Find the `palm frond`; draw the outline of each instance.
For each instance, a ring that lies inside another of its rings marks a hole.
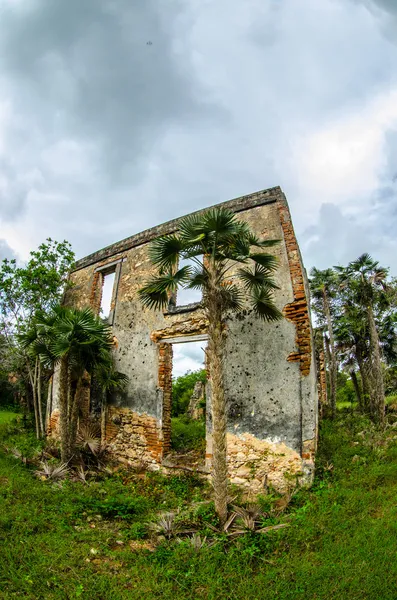
[[[177,265],[180,254],[183,249],[184,245],[180,237],[174,234],[161,237],[153,241],[149,247],[149,255],[151,262],[161,270],[169,270]]]
[[[240,287],[235,284],[231,282],[232,283],[224,283],[220,288],[219,293],[221,297],[222,301],[223,308],[226,310],[230,310],[234,312],[238,312],[244,309],[244,295]]]
[[[206,235],[203,226],[202,213],[196,213],[183,218],[179,224],[179,234],[183,243],[186,244],[197,244],[201,242],[205,239]]]
[[[249,258],[266,269],[270,272],[274,272],[278,268],[279,264],[277,257],[267,253],[254,253],[249,255]]]
[[[159,310],[164,309],[168,306],[169,302],[169,295],[167,291],[159,292],[154,292],[152,289],[150,283],[148,285],[140,289],[138,293],[141,301],[144,306],[150,309]]]
[[[260,248],[266,248],[273,247],[277,245],[282,241],[278,239],[266,240],[261,240],[255,235],[251,232],[248,235],[248,239],[251,246],[254,246]]]
[[[148,308],[161,309],[167,307],[169,300],[169,295],[177,290],[179,285],[189,282],[189,278],[192,271],[191,267],[186,265],[180,269],[174,274],[170,273],[165,275],[159,275],[151,279],[147,285],[140,289],[138,293],[142,303]]]
[[[240,279],[242,280],[246,289],[249,290],[253,289],[255,287],[263,287],[269,289],[279,289],[279,287],[273,280],[269,271],[264,267],[255,263],[253,272],[250,268],[242,268],[238,271]]]
[[[214,208],[206,211],[202,217],[202,225],[203,231],[217,236],[218,240],[225,236],[236,235],[240,231],[242,222],[239,222],[236,217],[235,213],[225,208]]]
[[[41,469],[36,470],[35,475],[40,478],[57,481],[65,479],[69,471],[67,463],[57,464],[42,462],[41,465]]]
[[[233,236],[222,244],[219,249],[219,254],[221,258],[233,260],[239,262],[247,262],[250,254],[250,244],[248,239],[246,235],[242,235],[240,236]]]
[[[85,424],[80,427],[76,439],[77,445],[84,449],[89,449],[92,454],[96,455],[100,449],[101,445],[101,431],[99,426],[90,422],[89,424]]]
[[[194,289],[201,290],[205,289],[208,283],[208,275],[205,269],[200,269],[196,267],[192,269],[190,279],[186,287],[189,289]]]
[[[255,287],[251,292],[251,299],[252,307],[256,315],[264,320],[269,322],[273,322],[281,319],[283,315],[282,314],[277,307],[274,302],[272,293],[267,289]]]

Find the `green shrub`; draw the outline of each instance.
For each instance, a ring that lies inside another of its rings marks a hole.
[[[171,429],[171,446],[174,450],[183,451],[198,449],[204,445],[205,435],[205,422],[201,420],[193,420],[185,415],[172,418]]]
[[[391,394],[386,397],[385,400],[386,405],[388,405],[397,404],[397,394]]]
[[[188,372],[172,381],[172,416],[176,417],[186,412],[196,383],[197,381],[201,381],[202,383],[206,383],[206,373],[205,368],[194,372]]]

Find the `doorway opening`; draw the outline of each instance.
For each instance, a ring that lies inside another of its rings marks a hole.
[[[207,400],[208,389],[206,368],[205,364],[206,336],[198,336],[188,340],[184,339],[180,341],[176,338],[172,342],[172,382],[171,405],[171,459],[173,463],[191,467],[203,467],[205,463],[206,447],[206,434]]]

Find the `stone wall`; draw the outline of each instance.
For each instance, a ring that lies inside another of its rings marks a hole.
[[[257,235],[264,239],[280,239],[280,244],[271,249],[280,261],[275,278],[279,286],[274,299],[286,318],[276,324],[260,321],[246,306],[239,314],[227,318],[227,335],[225,369],[226,394],[228,406],[228,447],[230,476],[232,480],[256,491],[262,490],[264,479],[283,490],[291,478],[310,479],[313,466],[317,432],[317,387],[305,273],[285,197],[280,188],[273,188],[221,204],[238,213],[239,218],[248,222]],[[68,304],[79,307],[90,306],[98,313],[101,300],[101,284],[104,272],[116,271],[110,320],[115,338],[114,354],[117,368],[129,376],[129,385],[125,394],[114,399],[106,417],[106,434],[112,449],[117,457],[131,463],[141,460],[153,465],[160,464],[170,447],[172,344],[181,340],[205,339],[207,323],[199,304],[179,307],[170,306],[168,311],[151,311],[141,305],[137,292],[154,272],[148,254],[149,242],[159,236],[178,230],[178,219],[116,243],[77,262],[70,279],[73,285],[66,298]],[[207,420],[207,466],[211,460],[211,418]],[[207,395],[207,415],[210,414],[210,391]]]

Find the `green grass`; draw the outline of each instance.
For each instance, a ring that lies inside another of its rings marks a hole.
[[[221,542],[213,547],[195,551],[185,543],[163,542],[155,551],[134,549],[146,535],[146,521],[153,520],[158,510],[185,507],[206,497],[207,489],[195,477],[177,476],[166,478],[158,474],[142,476],[123,473],[86,485],[68,482],[61,489],[33,477],[31,470],[9,455],[0,454],[0,598],[71,598],[120,600],[124,599],[289,600],[397,600],[397,504],[397,429],[391,428],[381,435],[362,417],[345,415],[345,423],[323,423],[316,481],[311,490],[299,492],[293,499],[288,515],[282,517],[291,527],[265,535],[246,535],[237,544],[227,547]],[[209,533],[208,521],[214,521],[211,506],[198,504],[192,511],[192,518],[203,531]],[[26,444],[26,435],[15,428],[8,433],[3,425],[3,436],[8,444]]]
[[[18,415],[14,412],[10,411],[6,411],[0,410],[0,425],[11,421]]]

